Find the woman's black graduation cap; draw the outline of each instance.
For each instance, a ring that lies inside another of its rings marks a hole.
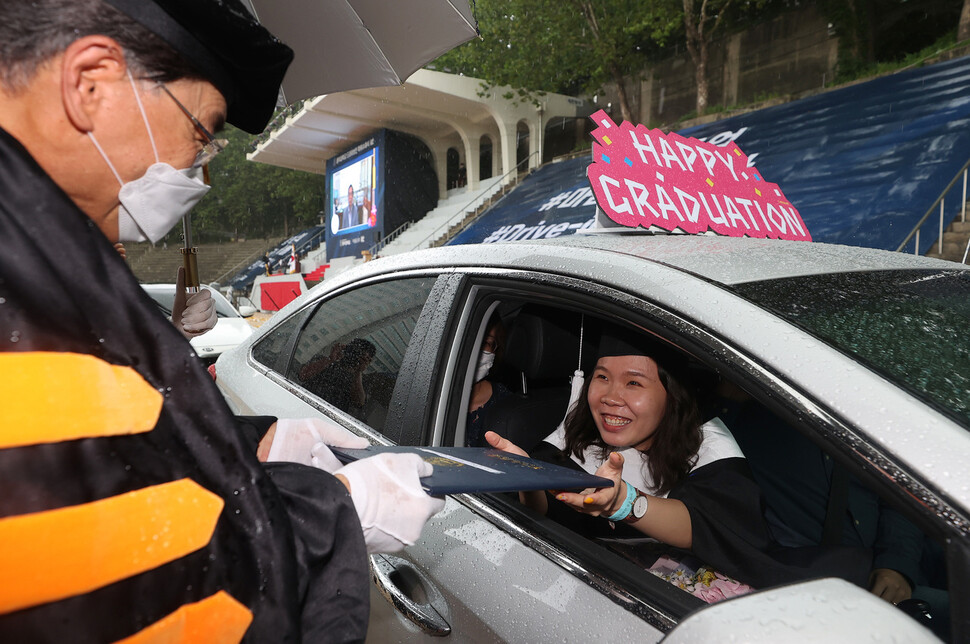
[[[662,340],[651,335],[644,331],[605,323],[601,330],[596,354],[597,358],[632,355],[641,355],[650,357],[670,373],[675,375],[678,379],[685,383],[689,380],[687,357]]]
[[[601,330],[599,342],[597,349],[597,358],[630,355],[642,355],[661,360],[673,356],[673,352],[660,341],[642,331],[614,325],[604,325]]]
[[[280,85],[293,56],[293,51],[270,33],[248,12],[239,0],[103,0],[108,4],[135,20],[165,41],[180,54],[222,93],[228,104],[227,121],[245,131],[255,134],[261,132],[270,119],[276,106]]]

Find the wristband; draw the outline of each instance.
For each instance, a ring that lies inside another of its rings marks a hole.
[[[624,501],[618,510],[613,514],[605,518],[611,521],[620,521],[626,518],[632,511],[633,503],[637,495],[634,486],[621,480],[621,482],[626,483],[626,496]]]

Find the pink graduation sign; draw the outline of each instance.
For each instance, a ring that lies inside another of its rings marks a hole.
[[[812,241],[809,232],[798,212],[776,184],[768,183],[755,168],[748,168],[748,158],[734,142],[722,148],[702,141],[625,122],[618,127],[602,109],[590,117],[598,126],[593,132],[593,162],[586,171],[598,205],[613,222],[631,228],[656,226],[669,231],[677,229],[687,233],[698,233],[710,230],[722,235]]]

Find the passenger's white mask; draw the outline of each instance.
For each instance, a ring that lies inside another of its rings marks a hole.
[[[120,205],[118,214],[119,240],[126,242],[158,241],[168,233],[171,229],[211,189],[202,181],[202,168],[190,168],[179,170],[167,163],[160,162],[152,132],[133,79],[129,70],[128,75],[140,111],[148,132],[156,161],[141,177],[127,183],[123,181],[92,133],[88,135],[121,185],[119,196]]]
[[[495,354],[483,350],[480,354],[475,373],[475,382],[478,382],[484,379],[493,365],[495,358]]]

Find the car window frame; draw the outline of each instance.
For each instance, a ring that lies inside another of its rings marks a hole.
[[[403,381],[400,376],[396,382],[385,424],[386,428],[394,427],[397,431],[392,435],[385,430],[384,435],[396,445],[424,445],[428,435],[427,431],[434,408],[433,402],[437,384],[444,376],[436,368],[445,349],[444,338],[453,337],[453,319],[451,315],[453,304],[465,287],[465,276],[447,272],[439,273],[416,324],[401,366],[399,373],[407,373],[410,377]]]
[[[355,290],[376,284],[404,279],[433,277],[435,281],[420,314],[413,334],[409,341],[399,374],[404,372],[405,365],[414,365],[422,363],[426,332],[418,332],[423,321],[437,315],[436,311],[443,306],[450,307],[451,302],[442,289],[448,284],[453,284],[456,278],[450,271],[438,269],[421,269],[397,272],[392,275],[380,274],[345,284],[310,299],[277,323],[248,348],[247,361],[250,366],[303,402],[326,414],[328,418],[356,431],[361,431],[371,440],[379,444],[399,444],[394,439],[399,437],[378,430],[340,409],[302,385],[285,376],[290,370],[297,343],[307,325],[321,307],[335,298]],[[303,317],[290,334],[273,365],[269,365],[256,359],[253,355],[259,345],[280,327],[299,316]],[[410,396],[410,386],[407,391],[400,387],[399,377],[392,394],[385,428],[392,424],[391,410],[405,407],[404,401],[399,400]],[[411,416],[396,414],[393,421],[399,427],[408,422]]]
[[[970,543],[967,518],[954,516],[952,503],[915,472],[860,436],[839,414],[792,383],[783,374],[765,365],[709,328],[660,303],[629,292],[569,276],[522,269],[486,269],[470,267],[458,269],[468,277],[465,300],[455,302],[455,334],[451,337],[443,371],[450,375],[441,381],[433,436],[446,437],[445,426],[454,423],[465,408],[460,407],[467,374],[457,366],[467,363],[476,347],[473,339],[483,321],[481,310],[489,298],[518,297],[540,298],[572,310],[596,311],[598,316],[635,323],[670,340],[707,367],[714,368],[743,388],[759,402],[791,424],[913,522],[925,533],[947,545],[945,553],[950,579],[959,579],[970,570]],[[494,495],[460,495],[461,502],[523,540],[525,527],[531,546],[607,593],[617,593],[617,570],[608,577],[584,567],[582,556],[564,550],[562,538],[544,517],[533,517]],[[636,611],[659,619],[655,625],[683,620],[688,613],[672,614],[668,608],[641,598]],[[950,583],[951,606],[970,600],[970,590],[961,591],[958,583]],[[623,592],[638,596],[636,589],[624,588]],[[630,609],[628,601],[616,600],[618,604]],[[738,297],[725,288],[725,296]],[[952,611],[956,633],[956,611]]]

